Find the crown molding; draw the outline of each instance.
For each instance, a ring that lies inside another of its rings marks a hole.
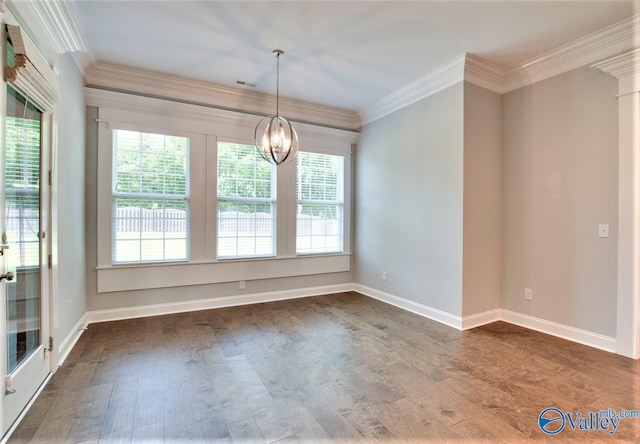
[[[130,93],[150,97],[169,99],[180,102],[213,107],[258,115],[271,115],[276,105],[275,96],[176,76],[118,65],[103,63],[95,63],[85,70],[85,81],[88,87]],[[360,129],[360,120],[357,112],[280,97],[280,109],[282,114],[293,120],[340,129],[355,130]]]
[[[61,54],[69,52],[88,52],[83,38],[79,31],[71,14],[67,2],[56,0],[41,1],[33,0],[29,0],[24,2],[13,2],[16,7],[21,3],[25,4],[31,10],[38,21],[38,25],[46,34],[57,53]]]
[[[213,124],[224,127],[241,128],[247,134],[253,135],[253,131],[257,122],[255,116],[246,113],[200,104],[177,102],[171,99],[150,97],[89,87],[84,87],[84,93],[85,105],[127,112],[133,115],[142,113],[173,118],[187,119],[189,124],[182,128],[186,131],[202,133],[207,133],[210,129],[209,125]],[[308,141],[312,138],[314,147],[328,148],[335,147],[334,143],[357,143],[359,136],[358,131],[316,125],[292,120],[300,137],[304,137]],[[101,110],[100,120],[111,121]],[[122,112],[117,115],[122,116]]]
[[[618,97],[629,94],[640,92],[640,47],[617,56],[615,56],[592,65],[592,67],[600,70],[618,79]]]
[[[497,93],[502,94],[557,75],[627,51],[632,51],[640,46],[640,13],[583,37],[527,61],[514,69],[508,70],[472,54],[464,54],[387,97],[380,100],[360,112],[363,125],[367,124],[438,92],[447,87],[464,80]]]
[[[640,48],[636,48],[636,49],[614,57],[604,60],[592,65],[593,68],[596,68],[619,79],[621,78],[640,74]]]
[[[479,57],[471,54],[466,53],[465,57],[464,80],[499,94],[504,93],[505,74],[505,70],[501,67]]]
[[[433,95],[463,80],[466,55],[465,53],[428,74],[424,77],[410,84],[396,92],[376,102],[359,113],[362,121],[362,125],[365,125],[432,95]]]
[[[515,69],[508,72],[505,77],[504,93],[530,84],[538,82],[563,73],[633,49],[640,44],[640,13],[626,19],[585,36],[525,62]]]
[[[439,68],[431,72],[417,81],[410,84],[393,94],[377,102],[360,113],[363,125],[367,124],[445,89],[464,80],[500,94],[503,92],[504,78],[504,69],[490,62],[472,54],[465,53]]]
[[[70,53],[75,63],[82,73],[93,61],[92,51],[83,36],[82,29],[82,21],[75,2],[71,2],[60,0],[28,0],[22,1],[15,0],[7,2],[8,7],[28,33],[38,42],[38,49],[50,60],[50,64],[55,64],[53,55]]]

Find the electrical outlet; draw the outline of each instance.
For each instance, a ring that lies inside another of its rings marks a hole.
[[[529,288],[525,288],[524,291],[524,299],[527,300],[532,300],[533,298],[533,290]]]
[[[382,280],[385,281],[387,280],[387,273],[386,271],[382,271]]]
[[[239,289],[245,289],[245,282],[244,280],[240,280],[239,283]]]
[[[599,224],[599,226],[598,233],[600,238],[608,238],[609,236],[609,224]]]

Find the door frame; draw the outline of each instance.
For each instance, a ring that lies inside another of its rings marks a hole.
[[[30,100],[42,110],[41,169],[40,191],[41,195],[41,225],[40,232],[46,233],[45,238],[41,240],[41,274],[40,278],[42,298],[41,303],[41,325],[46,322],[47,326],[41,330],[41,345],[49,349],[49,336],[54,337],[55,317],[54,309],[57,296],[56,274],[55,272],[56,222],[53,218],[57,216],[54,188],[51,176],[56,166],[57,144],[57,75],[26,32],[24,27],[0,0],[0,21],[2,25],[10,24],[21,27],[21,33],[29,58],[30,68],[35,68],[42,76],[35,81],[32,76],[23,76],[21,84],[11,85],[24,96],[28,95]],[[29,400],[4,435],[0,434],[0,443],[7,441],[31,407],[48,382],[56,368],[57,356],[57,345],[54,341],[54,347],[47,352],[48,374],[31,396]],[[7,90],[8,83],[3,80],[0,92],[0,177],[4,178],[5,145],[5,129]],[[6,61],[6,29],[2,26],[1,65],[3,74]],[[4,336],[0,340],[0,360],[7,360],[7,346]],[[3,300],[0,304],[0,319],[6,319],[6,305]],[[6,334],[6,324],[2,321],[0,332]],[[0,418],[4,415],[2,402],[0,404]],[[24,87],[26,82],[29,95],[25,94]],[[4,266],[4,260],[0,257],[0,265]],[[51,263],[55,266],[47,266],[47,262]]]

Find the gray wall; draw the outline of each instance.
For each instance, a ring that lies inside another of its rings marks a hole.
[[[462,241],[463,179],[463,84],[462,82],[369,124],[363,128],[358,148],[356,168],[356,223],[355,234],[356,282],[363,285],[459,316],[462,308]],[[387,271],[387,281],[381,279],[382,271]]]
[[[499,308],[501,289],[501,156],[501,100],[500,95],[465,81],[464,90],[464,192],[463,237],[463,304],[462,315],[467,316]]]
[[[617,209],[617,126],[616,79],[597,70],[584,67],[505,94],[502,99],[503,157],[503,196],[502,307],[510,310],[613,337],[616,333]],[[610,238],[598,238],[598,223],[610,223]],[[524,287],[533,288],[533,301],[523,300]]]
[[[58,103],[58,148],[55,174],[58,186],[58,194],[55,198],[58,206],[57,260],[58,274],[57,282],[58,290],[58,299],[54,310],[54,337],[58,344],[71,332],[73,328],[86,312],[86,303],[85,246],[84,242],[85,230],[85,173],[84,169],[85,159],[85,113],[83,83],[83,77],[70,55],[60,55],[56,67],[59,72],[60,99]]]
[[[500,96],[470,83],[460,83],[363,127],[355,161],[354,248],[353,272],[247,282],[247,288],[240,291],[235,283],[104,294],[96,294],[96,202],[97,142],[94,109],[89,108],[86,158],[87,184],[86,208],[87,222],[87,310],[108,309],[354,282],[459,316],[467,316],[500,307],[609,336],[615,336],[617,192],[617,141],[616,80],[595,70],[585,67]],[[611,238],[601,240],[597,235],[598,223],[610,223]],[[533,301],[523,300],[524,286],[534,289]],[[382,271],[387,271],[387,281],[382,280]]]
[[[246,281],[246,289],[240,290],[237,282],[146,290],[107,293],[97,294],[97,170],[97,124],[95,120],[97,116],[97,107],[87,107],[86,164],[87,183],[86,210],[87,227],[86,234],[86,283],[87,311],[113,309],[179,302],[238,295],[289,290],[303,288],[350,283],[354,281],[353,272],[335,273],[287,278]]]

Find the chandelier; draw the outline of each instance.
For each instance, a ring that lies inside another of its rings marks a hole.
[[[276,114],[262,119],[257,125],[254,134],[256,148],[262,157],[267,161],[274,165],[281,165],[291,162],[296,156],[298,149],[298,137],[291,123],[286,119],[279,115],[279,58],[285,53],[281,50],[277,49],[272,52],[276,57]]]

